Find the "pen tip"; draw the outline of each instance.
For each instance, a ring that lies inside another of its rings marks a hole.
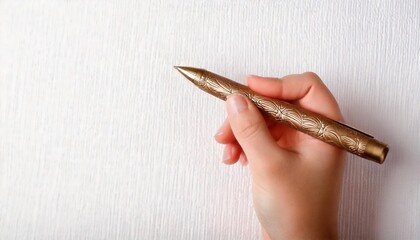
[[[194,82],[199,81],[201,77],[205,71],[204,69],[195,68],[191,67],[181,66],[173,66],[173,67],[189,80]]]
[[[173,66],[175,69],[184,75],[185,75],[185,73],[190,71],[194,69],[194,68],[182,66]]]

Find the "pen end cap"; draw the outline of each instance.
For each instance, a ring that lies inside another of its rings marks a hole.
[[[378,141],[369,141],[366,147],[366,153],[368,158],[380,164],[381,164],[384,162],[389,150],[389,147],[385,144],[382,143]]]

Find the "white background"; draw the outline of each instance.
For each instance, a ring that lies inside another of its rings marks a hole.
[[[318,73],[337,98],[347,123],[371,134],[390,145],[390,153],[385,163],[380,165],[348,155],[340,212],[340,234],[342,239],[420,239],[420,1],[238,1],[153,0],[139,1],[17,1],[0,1],[0,239],[258,239],[260,235],[258,222],[252,208],[248,168],[221,164],[222,149],[212,138],[225,115],[223,102],[197,89],[173,69],[172,65],[187,65],[204,68],[244,83],[245,74],[276,76],[312,71]]]

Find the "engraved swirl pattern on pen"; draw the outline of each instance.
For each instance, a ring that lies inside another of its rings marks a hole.
[[[219,76],[215,77],[212,73],[206,72],[201,77],[199,87],[208,92],[224,100],[225,100],[227,96],[233,93],[239,93],[244,95],[254,102],[257,107],[263,110],[276,120],[284,123],[300,131],[324,141],[345,149],[357,155],[363,155],[365,152],[368,139],[366,137],[355,131],[347,129],[344,127],[329,120],[311,115],[309,115],[290,104],[256,95],[249,89],[249,88]],[[218,77],[225,79],[225,81],[219,81]]]
[[[354,131],[347,132],[342,130],[337,126],[324,121],[317,117],[307,115],[294,108],[285,106],[285,104],[261,97],[254,101],[255,97],[251,99],[258,107],[266,111],[278,121],[284,122],[298,130],[324,141],[346,149],[358,155],[361,155],[365,152],[367,141],[362,141],[360,134]]]
[[[243,86],[240,85],[229,80],[231,83],[227,81],[220,81],[216,78],[212,76],[213,75],[206,71],[202,75],[200,79],[200,82],[199,87],[205,91],[210,93],[226,101],[226,97],[231,94],[235,93],[239,93],[244,95],[251,99],[254,95],[248,91],[243,89]]]

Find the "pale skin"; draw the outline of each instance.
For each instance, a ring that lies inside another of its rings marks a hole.
[[[225,145],[223,160],[225,164],[234,164],[238,162],[245,164],[249,163],[252,179],[254,208],[262,227],[262,239],[338,239],[337,225],[339,198],[341,189],[344,164],[343,152],[339,149],[305,134],[263,117],[254,104],[244,96],[238,94],[234,94],[229,96],[226,102],[227,119],[215,136],[216,141]],[[334,97],[318,76],[312,72],[303,74],[289,75],[279,79],[254,76],[247,76],[247,84],[253,90],[262,95],[291,102],[311,111],[319,113],[332,119],[342,121],[342,116],[338,105]]]

